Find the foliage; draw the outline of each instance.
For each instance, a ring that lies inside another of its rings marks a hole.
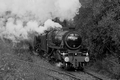
[[[109,74],[110,74],[109,76],[116,78],[120,78],[120,52],[119,54],[120,50],[120,0],[93,0],[89,3],[92,4],[86,7],[85,6],[83,7],[79,10],[79,14],[75,17],[75,24],[76,28],[80,29],[80,30],[82,33],[84,39],[83,41],[89,49],[90,50],[91,58],[91,59],[93,66],[91,67],[99,69],[97,71],[97,72],[102,71],[103,74],[103,70]],[[94,66],[95,65],[97,66]]]
[[[101,59],[101,60],[109,55],[113,55],[117,57],[119,57],[120,56],[119,52],[120,44],[120,1],[118,0],[92,0],[92,3],[90,2],[92,5],[88,6],[90,7],[84,8],[82,7],[79,11],[79,16],[78,14],[75,18],[75,24],[77,28],[81,29],[82,32],[84,36],[83,35],[84,40],[90,51],[92,56],[93,56],[92,58],[96,60],[97,59]]]

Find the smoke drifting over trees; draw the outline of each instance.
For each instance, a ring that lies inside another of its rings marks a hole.
[[[38,33],[39,34],[44,33],[44,31],[50,28],[61,27],[63,27],[58,23],[56,23],[51,20],[57,18],[61,21],[68,20],[68,21],[73,19],[76,14],[77,14],[80,7],[81,7],[81,2],[80,4],[79,0],[0,0],[0,35],[1,37],[5,37],[12,40],[16,40],[16,38],[27,39],[28,37],[28,32],[32,32],[33,31]]]

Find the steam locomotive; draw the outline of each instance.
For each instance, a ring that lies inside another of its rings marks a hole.
[[[77,69],[83,69],[85,64],[89,62],[89,55],[88,50],[82,43],[82,39],[81,35],[78,30],[76,30],[72,28],[66,29],[67,28],[64,28],[60,29],[54,29],[50,31],[49,31],[44,35],[42,35],[36,36],[35,40],[35,44],[36,44],[34,48],[36,52],[43,55],[48,58],[52,61],[60,63],[60,67],[67,69],[72,68],[70,67]]]

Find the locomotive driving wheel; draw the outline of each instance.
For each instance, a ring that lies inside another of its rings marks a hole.
[[[57,50],[53,49],[51,49],[47,57],[48,57],[49,61],[53,63],[56,63],[61,61],[61,57],[59,53],[58,54]]]

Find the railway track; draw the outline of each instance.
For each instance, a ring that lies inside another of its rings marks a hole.
[[[70,71],[62,70],[60,69],[59,71],[57,70],[48,69],[51,71],[56,72],[60,74],[68,76],[72,78],[71,80],[82,80],[80,76],[81,73],[86,74],[95,78],[95,80],[107,80],[105,79],[101,79],[103,78],[93,75],[95,74],[90,73],[85,70],[86,71]]]
[[[98,80],[103,80],[103,79],[90,73],[86,71],[83,71],[86,73],[94,77]]]
[[[30,62],[18,59],[16,59],[12,56],[11,55],[7,55],[7,57],[4,56],[4,59],[0,58],[0,61],[4,61],[3,60],[7,63],[11,63],[11,61],[13,65],[13,63],[17,64],[26,65],[31,65],[32,67],[31,68],[33,71],[38,73],[39,76],[39,72],[41,74],[47,75],[45,76],[52,78],[52,80],[82,80],[78,78],[77,78],[73,75],[71,75],[62,71],[55,70],[43,65],[37,64]]]
[[[74,72],[64,71],[67,73],[75,76],[75,77],[80,79],[81,78],[80,74],[83,73],[81,74],[85,74],[85,76],[88,75],[86,76],[91,76],[95,78],[94,80],[106,80],[104,79],[103,79],[100,77],[94,75],[86,71],[78,71]]]
[[[40,70],[38,71],[43,74],[48,76],[49,77],[53,78],[53,80],[105,80],[92,74],[86,71],[82,72],[71,72],[62,70],[58,68],[58,69],[51,68],[46,66],[44,66],[44,64],[39,65],[41,64],[37,64],[30,62],[22,60],[11,58],[13,57],[9,55],[9,59],[8,57],[6,58],[8,61],[11,60],[16,63],[20,62],[21,64],[25,63],[23,64],[28,64],[34,66],[32,69],[35,71],[36,71]],[[89,79],[89,77],[91,78],[92,76],[92,79]],[[49,64],[52,66],[54,65]],[[88,78],[88,79],[86,78],[87,76]]]
[[[94,75],[87,72],[72,72],[67,71],[55,70],[41,65],[35,64],[33,65],[39,66],[40,69],[41,67],[43,71],[42,70],[42,73],[48,76],[53,78],[53,80],[83,80],[81,76],[80,77],[81,73],[83,74],[81,75],[85,75],[86,74],[91,76],[95,78],[94,80],[104,80],[96,76],[94,76]],[[33,64],[33,63],[24,61],[25,62],[28,64],[29,63],[29,64]],[[44,71],[46,72],[44,73],[43,70]],[[22,61],[23,63],[23,60],[21,60]],[[36,69],[39,67],[35,68]],[[19,59],[18,61],[20,61]],[[84,78],[85,78],[85,77],[84,76]]]

